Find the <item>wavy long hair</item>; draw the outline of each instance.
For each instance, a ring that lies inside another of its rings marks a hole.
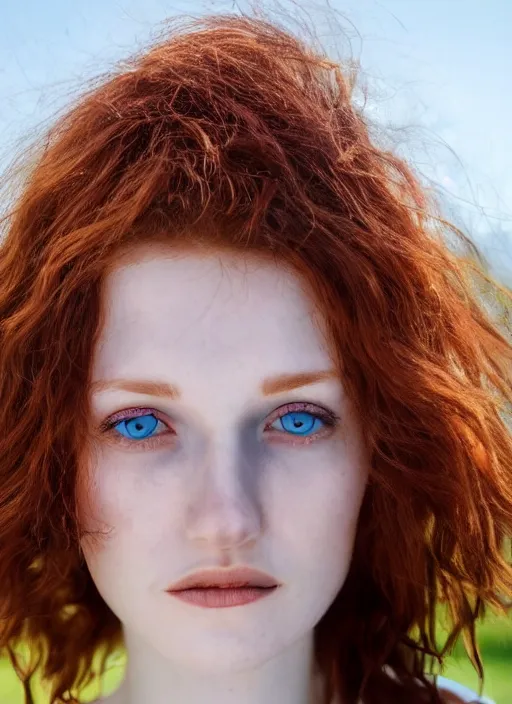
[[[463,635],[468,654],[482,679],[483,673],[474,628],[487,606],[502,614],[512,593],[512,567],[505,548],[512,533],[512,437],[508,423],[512,401],[512,348],[508,332],[479,296],[478,281],[486,283],[489,302],[498,293],[511,305],[512,295],[486,273],[474,242],[442,216],[439,202],[405,161],[373,141],[363,109],[356,106],[354,74],[278,24],[261,17],[207,15],[200,18],[176,18],[152,46],[120,63],[74,103],[51,127],[24,177],[22,188],[2,220],[4,233],[0,248],[0,647],[9,654],[31,702],[31,681],[35,672],[51,682],[51,702],[78,701],[101,656],[100,672],[108,655],[122,644],[122,625],[99,596],[81,554],[75,495],[77,474],[87,438],[90,364],[101,323],[102,282],[121,252],[142,242],[252,252],[291,265],[309,287],[325,319],[330,343],[363,423],[365,440],[372,453],[370,476],[360,515],[352,563],[346,584],[315,630],[315,656],[325,679],[325,704],[337,693],[348,704],[440,703],[440,694],[427,675]],[[441,646],[435,625],[441,607],[448,613],[448,635]],[[450,237],[462,247],[458,252],[447,244]]]

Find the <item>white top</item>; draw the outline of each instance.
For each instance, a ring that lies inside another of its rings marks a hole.
[[[427,676],[431,681],[435,681],[439,689],[442,689],[459,697],[467,704],[498,704],[486,696],[484,696],[479,698],[476,692],[456,682],[439,675],[434,676],[434,675],[427,674]],[[388,666],[384,666],[384,670],[388,672],[392,677],[396,679],[396,676],[392,669]]]
[[[475,692],[468,688],[453,681],[441,676],[436,676],[436,682],[438,687],[450,692],[463,699],[464,702],[468,703],[493,704],[497,704],[486,696],[479,698]]]
[[[475,692],[468,688],[444,677],[437,675],[436,680],[438,687],[459,697],[467,704],[495,704],[497,703],[485,696],[480,698],[478,696]],[[106,703],[110,698],[101,698],[95,701],[91,704],[102,704],[102,701]],[[335,697],[335,704],[338,700]],[[431,675],[429,679],[434,679]]]

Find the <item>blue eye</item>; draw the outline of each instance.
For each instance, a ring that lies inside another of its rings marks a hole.
[[[336,426],[340,419],[332,413],[318,408],[312,404],[301,403],[289,404],[287,412],[276,418],[268,428],[273,428],[283,436],[292,436],[305,439],[323,435],[322,431]],[[158,418],[148,409],[138,409],[140,414],[132,417],[126,417],[116,421],[115,416],[104,424],[104,432],[113,431],[128,441],[133,441],[132,446],[138,445],[141,449],[148,447],[150,442],[152,447],[155,442],[163,441],[164,437],[159,436],[176,435],[174,431],[168,429],[166,424]],[[303,406],[311,406],[311,411],[305,410]],[[131,409],[132,413],[137,409]],[[283,408],[277,410],[287,410]],[[119,418],[119,414],[114,414]],[[167,427],[168,432],[164,432]]]
[[[277,419],[277,421],[285,431],[301,436],[308,435],[319,430],[325,424],[319,417],[307,412],[289,412]]]
[[[120,421],[113,427],[128,439],[141,440],[148,438],[158,426],[159,421],[154,415],[144,415]]]

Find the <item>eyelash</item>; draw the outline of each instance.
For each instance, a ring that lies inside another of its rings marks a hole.
[[[266,425],[265,430],[276,421],[291,413],[298,412],[309,413],[315,420],[320,419],[325,426],[312,435],[300,437],[284,430],[271,429],[272,431],[289,439],[283,440],[286,444],[299,445],[309,444],[318,440],[330,433],[340,422],[340,418],[333,412],[308,402],[293,402],[280,407],[271,413]],[[161,441],[161,436],[175,435],[174,431],[170,433],[164,432],[142,440],[129,439],[114,429],[120,422],[150,415],[169,428],[167,424],[156,410],[151,408],[132,408],[115,413],[104,421],[100,427],[101,433],[109,434],[115,437],[115,442],[131,449],[142,450],[148,450],[156,448]]]

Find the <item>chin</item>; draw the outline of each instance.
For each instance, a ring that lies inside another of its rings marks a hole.
[[[220,675],[241,672],[254,669],[262,665],[282,652],[286,645],[279,641],[273,642],[269,637],[263,642],[257,635],[253,639],[246,633],[242,638],[239,634],[222,632],[220,632],[180,638],[179,644],[166,642],[154,645],[164,658],[177,665],[193,671],[207,675],[215,674]]]

